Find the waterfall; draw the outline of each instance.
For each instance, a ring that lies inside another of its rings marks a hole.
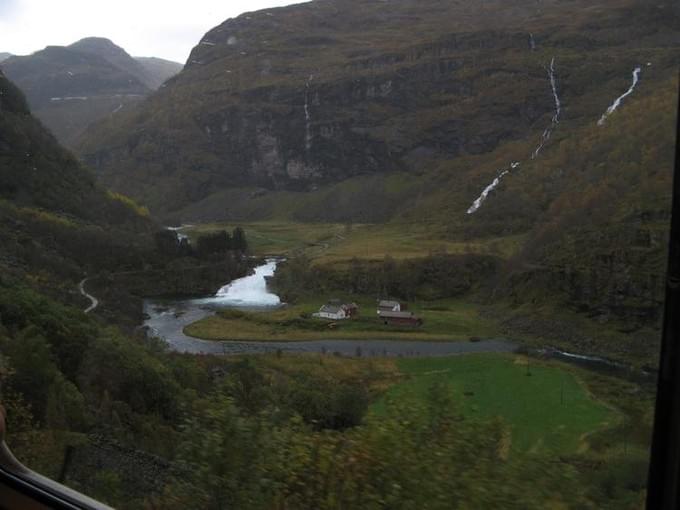
[[[622,95],[617,98],[614,102],[606,111],[598,121],[597,124],[600,126],[604,125],[607,118],[610,115],[619,107],[621,103],[628,95],[632,94],[636,87],[639,81],[639,77],[641,72],[641,67],[636,67],[632,73],[633,81],[629,89]]]
[[[269,292],[267,288],[267,278],[273,276],[276,269],[277,264],[276,260],[271,259],[264,265],[256,267],[253,274],[236,280],[225,286],[220,289],[212,300],[212,302],[220,305],[226,305],[261,307],[277,306],[281,303],[279,297],[275,294]]]
[[[541,140],[538,146],[532,154],[531,159],[535,159],[538,155],[544,146],[549,140],[553,131],[559,123],[561,112],[561,102],[558,95],[554,64],[555,64],[555,58],[553,57],[550,64],[550,67],[546,69],[549,79],[552,93],[555,105],[555,112],[551,120],[551,125],[543,131]]]
[[[310,74],[305,86],[304,109],[305,118],[306,126],[305,145],[306,151],[310,151],[312,144],[312,138],[310,128],[310,120],[311,118],[309,108],[309,92],[311,83],[315,75]]]
[[[550,84],[555,107],[550,126],[543,131],[539,145],[534,151],[531,156],[532,160],[536,158],[544,146],[549,140],[553,131],[559,123],[561,115],[561,102],[559,98],[557,87],[557,81],[555,73],[555,58],[553,57],[548,68],[546,68]],[[473,203],[467,211],[468,215],[474,214],[481,206],[487,198],[490,192],[497,187],[505,176],[520,166],[520,162],[512,162],[509,169],[501,171],[497,177],[483,190],[481,194]],[[530,33],[532,44],[533,42],[533,37]]]
[[[508,170],[502,170],[499,174],[482,192],[480,196],[474,201],[472,205],[467,211],[468,215],[475,213],[481,206],[486,199],[490,192],[498,186],[504,176],[511,172]],[[516,169],[516,166],[511,167]]]

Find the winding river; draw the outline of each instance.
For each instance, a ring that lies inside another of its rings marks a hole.
[[[478,342],[449,342],[382,340],[345,340],[341,339],[285,342],[251,341],[207,341],[188,336],[183,331],[187,325],[211,315],[222,309],[239,309],[253,311],[266,311],[283,305],[278,297],[267,289],[267,277],[272,276],[276,270],[277,259],[267,259],[266,264],[256,267],[252,275],[235,280],[222,288],[212,297],[186,300],[144,300],[144,311],[148,318],[143,322],[150,334],[166,341],[172,350],[195,354],[249,354],[275,352],[312,352],[355,356],[359,352],[364,356],[442,356],[478,352],[513,352],[517,345],[502,339],[486,340]]]
[[[250,311],[267,311],[283,306],[278,296],[267,289],[267,280],[276,270],[278,259],[268,259],[265,264],[255,268],[253,273],[222,287],[213,297],[185,300],[144,300],[144,311],[148,318],[143,323],[150,335],[163,339],[173,351],[195,354],[217,354],[226,355],[271,353],[271,352],[336,354],[346,356],[368,356],[389,357],[416,356],[431,357],[484,352],[507,353],[517,351],[519,346],[505,339],[489,339],[476,342],[453,341],[447,342],[392,340],[377,340],[323,339],[308,341],[277,342],[273,341],[212,341],[200,339],[186,335],[183,330],[188,325],[211,315],[222,309],[238,309]],[[621,377],[638,382],[655,383],[656,374],[645,372],[599,357],[566,352],[551,348],[528,350],[530,355],[546,359],[554,359],[598,372]]]

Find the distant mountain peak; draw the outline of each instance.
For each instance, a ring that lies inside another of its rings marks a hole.
[[[78,40],[67,47],[81,51],[86,51],[92,53],[106,52],[117,53],[127,53],[124,49],[112,42],[110,39],[101,37],[89,37]]]
[[[18,85],[26,96],[33,112],[53,131],[62,143],[68,144],[75,140],[91,123],[129,108],[182,69],[180,64],[156,58],[134,58],[108,38],[100,37],[87,37],[67,46],[52,45],[27,56],[13,56],[2,63],[2,68],[8,77]],[[6,54],[0,53],[0,60]]]

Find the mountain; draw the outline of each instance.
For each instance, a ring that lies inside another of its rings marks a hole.
[[[150,89],[155,90],[166,80],[181,71],[182,64],[153,57],[132,57],[124,50],[106,38],[90,37],[79,40],[68,47],[68,48],[76,51],[100,56],[116,67],[134,76]]]
[[[0,71],[0,156],[3,162],[0,177],[0,199],[8,200],[18,207],[48,210],[89,221],[100,221],[109,216],[101,207],[107,205],[106,193],[95,182],[94,176],[70,153],[62,148],[51,134],[45,130],[31,114],[26,100],[21,92]]]
[[[81,40],[67,47],[50,46],[29,56],[16,56],[9,58],[2,63],[2,69],[26,94],[32,110],[54,133],[62,143],[69,145],[94,121],[110,116],[136,104],[154,89],[163,76],[157,69],[147,70],[148,65],[134,59],[122,49],[107,39],[93,37]]]
[[[151,249],[153,225],[147,212],[125,197],[105,191],[96,183],[93,175],[69,152],[60,146],[56,140],[29,111],[27,102],[21,91],[0,72],[0,273],[6,277],[26,281],[68,303],[81,303],[76,292],[76,283],[86,271],[138,264],[142,253]]]
[[[135,60],[140,63],[145,70],[145,73],[147,77],[145,83],[152,89],[157,89],[166,81],[173,76],[179,73],[182,69],[183,65],[179,63],[154,57],[134,57]]]
[[[206,264],[206,256],[199,261],[194,250],[181,250],[174,235],[165,229],[160,232],[165,244],[160,244],[157,235],[160,229],[150,216],[149,211],[126,196],[105,190],[97,183],[91,171],[59,144],[53,135],[30,113],[26,99],[19,89],[0,72],[0,293],[6,277],[66,303],[79,307],[84,301],[77,284],[88,274],[90,288],[96,285],[97,295],[101,302],[96,314],[114,322],[135,328],[141,322],[141,301],[139,295],[156,295],[166,293],[213,293],[229,280],[246,274],[249,268],[248,259],[230,255]]]
[[[653,5],[639,0],[561,1],[536,2],[532,0],[455,2],[401,0],[388,3],[333,0],[259,11],[228,20],[207,33],[192,52],[185,69],[139,109],[103,122],[87,132],[77,149],[109,187],[134,195],[160,214],[173,214],[195,219],[261,219],[280,215],[311,221],[384,221],[401,214],[438,187],[422,177],[444,169],[454,182],[447,191],[461,216],[502,166],[529,158],[556,112],[548,69],[553,61],[562,108],[558,137],[599,117],[639,63],[654,62],[645,72],[640,94],[649,93],[655,85],[673,75],[677,61],[678,19],[668,2]],[[554,138],[544,149],[555,147]]]
[[[5,52],[0,52],[0,62],[1,62],[7,59],[12,56],[12,54]]]

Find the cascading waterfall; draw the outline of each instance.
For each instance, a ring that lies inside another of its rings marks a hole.
[[[269,259],[266,264],[255,268],[254,273],[246,277],[235,280],[222,288],[216,293],[215,297],[205,301],[210,301],[215,304],[224,305],[255,307],[266,307],[277,306],[281,303],[279,297],[268,290],[267,285],[267,278],[273,276],[277,265],[277,260]]]
[[[603,126],[608,116],[612,114],[620,105],[623,100],[629,95],[633,93],[639,81],[639,77],[641,72],[641,67],[637,66],[633,71],[632,75],[633,77],[633,81],[629,89],[622,95],[617,98],[614,102],[606,111],[598,121],[597,123],[599,126]]]
[[[498,175],[482,192],[480,196],[475,200],[471,206],[467,211],[467,214],[472,214],[476,212],[487,198],[490,192],[498,186],[503,178],[513,170],[520,166],[519,162],[514,162],[510,165],[510,169],[502,170]]]
[[[558,95],[554,64],[556,59],[553,57],[550,64],[550,67],[546,69],[549,78],[555,106],[555,113],[551,120],[551,125],[544,130],[540,143],[531,156],[532,160],[536,158],[545,145],[549,140],[553,131],[559,123],[561,112],[561,103]]]
[[[529,42],[531,51],[535,51],[536,50],[536,46],[534,38],[532,33],[530,33],[529,36]]]
[[[306,151],[310,151],[312,144],[312,140],[310,128],[310,120],[311,118],[309,108],[309,92],[311,83],[315,75],[310,74],[305,87],[304,112],[305,114],[306,128],[305,145]]]
[[[551,119],[551,125],[544,130],[540,144],[532,154],[531,159],[535,159],[550,138],[553,131],[559,123],[561,112],[561,102],[559,98],[557,87],[557,81],[555,73],[555,58],[551,58],[550,67],[546,69],[550,83],[555,106],[555,112]],[[487,198],[491,191],[497,187],[505,176],[520,166],[520,162],[512,162],[509,169],[501,171],[491,184],[486,187],[478,198],[473,203],[467,211],[468,215],[473,214],[478,210]],[[533,37],[530,33],[530,39],[533,48]]]

